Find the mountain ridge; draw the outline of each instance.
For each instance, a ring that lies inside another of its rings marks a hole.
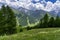
[[[47,13],[51,16],[54,17],[58,16],[56,15],[60,16],[60,12],[59,13],[58,11],[60,11],[59,9],[57,12],[56,13],[55,11],[57,10],[50,11],[50,12],[39,9],[41,10],[39,10],[35,9],[37,10],[30,10],[17,5],[16,6],[14,5],[9,5],[11,7],[15,13],[16,17],[17,17],[20,24],[23,25],[28,25],[27,20],[27,16],[28,18],[30,22],[30,23],[34,23],[38,21]],[[1,5],[8,5],[6,2],[4,3],[5,2],[0,2]],[[13,3],[12,2],[12,4],[13,4]],[[57,6],[57,8],[58,8],[58,7]],[[16,11],[14,11],[14,10],[15,10]],[[22,15],[23,15],[23,16],[22,17]]]

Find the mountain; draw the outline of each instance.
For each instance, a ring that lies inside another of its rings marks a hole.
[[[17,16],[19,23],[19,24],[25,26],[30,24],[28,23],[33,24],[35,24],[37,22],[42,18],[43,18],[46,13],[49,13],[47,12],[42,10],[38,10],[34,11],[23,8],[16,9],[12,8],[15,13],[16,17]],[[29,23],[27,22],[29,19]],[[28,19],[27,20],[27,18],[28,18]]]
[[[42,12],[41,11],[39,12],[37,9],[36,11],[29,10],[21,7],[19,7],[20,8],[12,7],[12,6],[10,6],[15,13],[15,14],[20,25],[26,26],[26,25],[30,25],[28,24],[28,19],[30,24],[34,24],[35,22],[39,21],[40,17],[42,17],[43,14],[42,14],[43,11]],[[7,5],[3,3],[0,3],[1,5]],[[39,14],[41,13],[42,15]],[[37,13],[38,13],[38,16]],[[37,11],[38,11],[38,12]],[[35,13],[36,12],[36,13]]]
[[[21,4],[19,1],[14,0],[6,1],[7,0],[3,1],[4,0],[0,1],[0,9],[2,5],[8,5],[9,3],[9,5],[15,13],[15,14],[20,25],[26,26],[24,25],[29,25],[29,23],[32,24],[38,21],[47,13],[49,14],[49,16],[57,17],[55,16],[59,15],[60,17],[60,9],[58,7],[54,8],[58,10],[55,10],[51,9],[54,11],[49,11],[49,12],[41,9],[37,10],[39,9],[31,8],[34,6],[29,7],[32,9],[30,10],[31,9],[27,9],[23,7],[19,4]],[[46,4],[44,6],[48,5],[44,2],[41,4]],[[15,4],[14,5],[14,3],[15,3]],[[26,5],[24,5],[24,6],[25,6]],[[35,9],[35,10],[34,11],[34,9]],[[29,21],[29,22],[28,23],[28,21]],[[22,5],[23,5],[23,4],[22,4]]]
[[[21,7],[16,10],[18,10],[25,13],[27,15],[39,20],[40,19],[47,13],[49,14],[49,16],[55,17],[60,14],[60,12],[56,12],[55,10],[53,11],[47,12],[49,11],[39,10],[34,10],[36,11],[26,9]]]
[[[49,16],[56,17],[58,15],[53,12],[55,11],[49,12],[47,12],[42,10],[38,10],[34,11],[23,8],[19,7],[21,8],[17,9],[12,8],[15,13],[15,14],[20,25],[21,25],[25,26],[30,24],[34,24],[40,20],[42,18],[43,18],[46,13],[50,14],[49,15]],[[29,19],[29,23],[28,21]]]
[[[19,24],[24,26],[28,25],[28,19],[30,24],[37,22],[35,18],[26,14],[27,13],[17,10],[12,8],[12,9],[15,13],[16,16],[19,23]]]

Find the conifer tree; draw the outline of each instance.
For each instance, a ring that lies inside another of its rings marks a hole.
[[[10,7],[8,6],[6,7],[8,16],[7,22],[8,26],[8,33],[15,33],[16,31],[16,17],[14,13]]]
[[[39,27],[41,28],[45,27],[43,25],[43,21],[44,20],[40,19],[40,21],[39,25],[40,23]]]
[[[10,7],[8,6],[6,7],[3,5],[0,11],[0,34],[11,34],[16,32],[16,17],[14,13]]]
[[[51,17],[48,23],[49,28],[50,27],[54,27],[55,26],[54,23],[55,22],[54,17]]]
[[[0,11],[0,31],[1,29],[0,33],[3,34],[5,33],[5,29],[6,19],[6,14],[7,10],[6,12],[6,7],[3,5]]]
[[[60,27],[60,18],[57,14],[57,16],[55,20],[55,27]]]
[[[48,14],[45,14],[44,18],[43,16],[43,25],[44,27],[48,27],[48,22],[49,18]]]

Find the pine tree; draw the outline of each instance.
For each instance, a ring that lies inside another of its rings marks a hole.
[[[41,28],[45,27],[43,25],[43,21],[44,20],[40,19],[40,21],[39,25],[40,23],[39,27]]]
[[[48,14],[44,14],[46,15],[43,17],[43,27],[48,27],[48,22],[49,18]]]
[[[60,27],[60,17],[57,15],[55,22],[55,27]]]
[[[16,32],[16,16],[15,16],[13,11],[12,10],[9,6],[6,7],[3,5],[0,11],[0,34],[11,34]]]
[[[8,28],[8,33],[10,33],[11,34],[16,32],[16,17],[14,13],[10,7],[8,6],[6,7],[8,16],[7,20]]]
[[[1,29],[0,34],[4,34],[5,33],[5,29],[4,31],[5,28],[6,20],[6,14],[7,10],[6,12],[6,7],[3,5],[0,11],[0,31]]]
[[[49,28],[50,27],[54,27],[55,26],[54,23],[55,21],[53,17],[51,17],[48,23]]]

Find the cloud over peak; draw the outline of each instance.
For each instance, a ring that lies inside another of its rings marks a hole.
[[[22,7],[30,10],[44,10],[44,11],[48,11],[49,13],[50,11],[54,11],[55,10],[55,11],[60,11],[60,0],[56,0],[56,2],[54,3],[50,1],[48,1],[46,2],[46,0],[5,0],[5,3],[7,3],[7,5],[13,6],[13,7],[17,7],[17,8]],[[0,0],[0,2],[3,2],[3,0]],[[35,4],[34,2],[36,2]],[[34,2],[31,2],[34,1]],[[12,2],[11,1],[12,1]]]

